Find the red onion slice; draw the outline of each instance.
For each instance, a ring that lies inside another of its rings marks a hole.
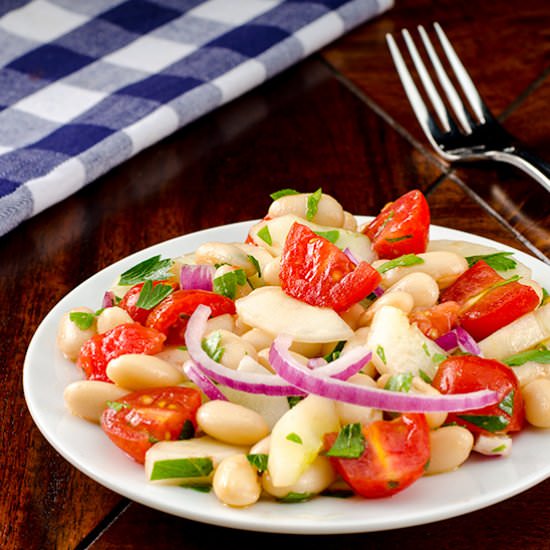
[[[478,356],[483,356],[479,346],[472,336],[462,327],[459,326],[443,335],[434,341],[441,347],[441,348],[448,352],[452,351],[458,348],[463,352]]]
[[[106,291],[104,294],[102,302],[102,308],[106,308],[113,307],[115,302],[114,297],[114,292],[112,291]]]
[[[213,287],[212,283],[215,270],[214,266],[207,264],[191,265],[185,264],[181,266],[180,277],[180,285],[181,289],[190,290],[203,290],[212,291]]]
[[[348,247],[346,247],[343,251],[350,261],[356,265],[360,264],[359,263],[359,261],[354,255]]]
[[[183,370],[187,377],[198,386],[201,391],[211,400],[228,400],[218,387],[214,384],[210,378],[203,374],[198,366],[189,360],[183,364]]]
[[[464,394],[429,396],[411,394],[391,391],[357,385],[338,379],[315,375],[316,371],[312,371],[295,360],[289,352],[290,339],[280,335],[274,341],[270,349],[269,357],[271,365],[280,376],[305,392],[344,402],[371,407],[387,411],[404,412],[452,412],[465,411],[480,408],[497,403],[499,399],[498,393],[490,390],[485,390]]]
[[[276,375],[245,372],[230,369],[214,361],[202,348],[202,339],[205,331],[206,323],[211,313],[211,309],[207,306],[200,304],[189,319],[185,334],[185,340],[190,357],[202,371],[207,376],[222,384],[234,389],[251,393],[257,393],[274,396],[305,395],[302,391]]]

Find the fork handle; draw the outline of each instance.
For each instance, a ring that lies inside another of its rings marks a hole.
[[[546,162],[534,154],[523,148],[514,146],[505,151],[500,151],[495,153],[495,160],[506,162],[515,166],[525,172],[543,186],[546,190],[550,192],[550,164]]]

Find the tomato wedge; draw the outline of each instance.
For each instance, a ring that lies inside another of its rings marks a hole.
[[[507,281],[485,262],[481,259],[465,272],[449,287],[441,294],[441,302],[451,300],[460,304],[459,322],[477,341],[481,340],[525,314],[535,309],[539,303],[539,297],[533,288],[515,281]]]
[[[168,440],[176,440],[184,438],[188,429],[193,436],[196,425],[196,412],[202,402],[200,392],[194,388],[182,387],[162,387],[146,390],[142,390],[131,393],[113,403],[109,403],[101,418],[101,427],[114,444],[139,463],[144,463],[146,451],[157,441]]]
[[[118,306],[126,311],[134,321],[144,324],[151,310],[136,306],[142,289],[144,285],[144,281],[134,285],[128,290],[121,300]],[[177,289],[178,285],[174,282],[164,281],[152,281],[153,287],[159,284],[170,285],[173,289]]]
[[[112,359],[124,354],[134,353],[153,354],[159,353],[162,349],[166,336],[154,329],[147,328],[138,323],[127,323],[118,326],[104,333],[95,335],[83,345],[77,359],[77,365],[82,368],[87,379],[111,382],[106,373],[107,364]]]
[[[280,280],[282,289],[286,294],[311,305],[331,308],[338,312],[344,311],[370,294],[380,282],[381,276],[369,263],[362,261],[356,266],[338,247],[325,238],[316,234],[308,227],[299,223],[293,223],[286,239],[281,258]]]
[[[479,409],[458,413],[448,413],[447,422],[454,422],[467,428],[474,434],[488,434],[512,432],[521,430],[524,425],[524,404],[517,377],[511,368],[495,360],[467,355],[448,358],[439,365],[437,372],[432,383],[441,393],[446,394],[466,393],[486,389],[497,391],[500,398],[500,403]]]
[[[362,231],[371,239],[373,248],[381,259],[393,259],[406,254],[416,254],[425,252],[428,243],[430,220],[430,211],[429,206],[423,194],[418,190],[412,190],[396,200],[385,205],[375,219],[366,226]]]
[[[453,301],[449,301],[423,309],[419,308],[415,309],[410,313],[409,318],[411,324],[416,324],[421,331],[429,338],[434,340],[448,332],[458,324],[460,305]]]
[[[351,458],[329,457],[334,468],[358,495],[368,498],[377,498],[390,496],[405,489],[422,476],[430,457],[429,428],[424,415],[409,413],[392,420],[381,420],[362,427],[362,431],[365,441],[365,450],[359,458]],[[325,434],[325,450],[330,449],[337,437],[336,433]]]
[[[200,303],[209,306],[212,310],[211,316],[215,317],[224,314],[232,314],[236,312],[233,300],[217,293],[204,290],[176,290],[168,296],[149,313],[146,322],[147,327],[153,328],[166,335],[168,344],[184,344],[184,335],[188,320]]]

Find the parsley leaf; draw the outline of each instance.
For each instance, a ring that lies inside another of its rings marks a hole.
[[[386,390],[399,392],[408,393],[412,386],[413,378],[413,374],[410,372],[403,372],[390,376],[386,383],[384,387]]]
[[[169,278],[171,274],[167,273],[173,264],[173,260],[169,259],[160,260],[161,256],[157,255],[139,263],[123,273],[121,275],[118,282],[119,285],[130,286],[148,280],[165,280]]]
[[[307,205],[306,216],[307,220],[312,221],[316,214],[318,210],[318,206],[321,199],[322,193],[322,189],[320,188],[313,193],[308,196],[307,201]]]
[[[255,454],[250,454],[246,455],[247,459],[252,466],[255,467],[258,472],[261,473],[267,470],[268,460],[268,454],[257,453]]]
[[[235,298],[237,291],[237,287],[246,284],[247,280],[246,275],[243,269],[235,269],[237,270],[230,271],[220,276],[213,279],[213,291],[219,294],[227,297],[231,299]]]
[[[496,432],[504,430],[509,424],[509,420],[505,416],[501,415],[491,415],[487,416],[479,415],[459,415],[458,417],[487,431],[492,432]]]
[[[340,234],[338,230],[330,230],[328,231],[315,231],[315,233],[319,236],[324,238],[331,242],[333,244],[334,244],[338,241]]]
[[[414,254],[407,254],[384,263],[380,266],[377,269],[380,274],[382,274],[388,271],[397,267],[405,267],[424,263],[424,260],[420,257]]]
[[[218,363],[221,359],[226,348],[221,346],[221,333],[218,331],[213,331],[207,338],[203,339],[202,344],[202,348],[208,355],[212,359]]]
[[[94,322],[95,316],[93,313],[83,312],[78,312],[74,311],[69,313],[69,319],[81,330],[86,330],[90,328]]]
[[[284,196],[300,194],[299,191],[293,190],[295,189],[285,188],[270,194],[270,197],[274,200],[276,200]]]
[[[257,232],[257,236],[265,242],[270,246],[272,245],[272,238],[270,233],[269,228],[266,224]]]
[[[116,401],[107,401],[106,403],[107,407],[113,409],[118,412],[119,411],[123,409],[127,409],[131,407],[130,406],[129,404]]]
[[[386,358],[384,349],[380,344],[376,349],[376,353],[382,361],[384,365],[385,363],[386,365]]]
[[[175,478],[203,477],[209,475],[213,469],[213,464],[211,458],[201,457],[186,458],[159,460],[154,463],[150,478],[151,481],[156,480]]]
[[[498,252],[496,253],[481,255],[475,255],[466,257],[469,267],[471,267],[480,260],[483,260],[492,268],[499,271],[504,271],[513,269],[517,266],[517,262],[510,258],[513,254],[512,252]]]
[[[386,238],[385,241],[389,243],[394,243],[409,239],[410,239],[414,236],[412,234],[408,234],[406,235],[405,235],[393,238]]]
[[[172,286],[164,284],[153,285],[152,280],[146,280],[139,294],[138,299],[136,302],[136,306],[144,309],[149,310],[156,306],[174,290]]]
[[[283,497],[276,499],[280,502],[285,503],[297,503],[306,501],[311,499],[316,494],[312,493],[304,493],[290,492]]]
[[[504,412],[512,417],[514,409],[514,390],[509,392],[499,404],[498,407]]]
[[[505,364],[512,367],[516,366],[520,366],[527,362],[531,361],[544,364],[550,364],[550,350],[546,349],[538,349],[536,350],[531,350],[514,355],[507,358],[503,360]]]
[[[253,265],[256,270],[258,277],[262,277],[261,268],[259,263],[257,259],[252,255],[247,255],[247,256],[249,260]]]
[[[360,423],[345,424],[340,430],[333,444],[326,454],[328,456],[347,458],[357,458],[361,456],[365,449],[365,440]]]
[[[303,444],[303,442],[300,436],[294,432],[290,432],[286,437],[287,440],[300,444]]]
[[[344,341],[339,341],[335,346],[331,352],[324,356],[324,358],[327,362],[331,362],[339,358],[344,347],[346,342]]]

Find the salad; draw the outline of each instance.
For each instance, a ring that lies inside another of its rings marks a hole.
[[[70,412],[100,426],[110,440],[133,460],[143,464],[147,481],[213,491],[220,501],[232,507],[248,507],[263,498],[296,503],[324,495],[358,495],[365,498],[385,498],[405,489],[421,477],[458,469],[475,452],[503,460],[512,450],[513,437],[527,425],[550,428],[550,304],[545,290],[531,278],[530,270],[508,253],[466,242],[429,240],[430,214],[424,195],[415,189],[387,205],[363,227],[334,198],[322,192],[302,193],[287,189],[271,195],[273,200],[264,218],[252,226],[244,243],[205,242],[194,252],[173,258],[152,257],[124,272],[105,292],[101,309],[79,308],[66,312],[59,324],[57,346],[84,376],[66,388],[65,403]]]

